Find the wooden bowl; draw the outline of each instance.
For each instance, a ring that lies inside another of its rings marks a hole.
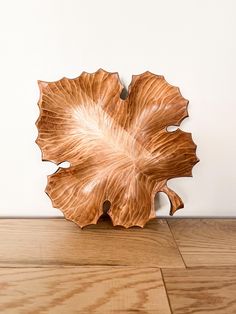
[[[120,225],[125,227],[138,226],[143,227],[148,220],[156,217],[154,202],[156,192],[165,192],[169,198],[171,205],[170,214],[183,207],[183,203],[180,197],[167,186],[167,181],[172,178],[187,176],[192,176],[192,168],[198,161],[196,154],[196,147],[190,134],[178,129],[172,132],[167,131],[167,127],[172,125],[179,126],[182,120],[188,116],[187,107],[188,101],[183,98],[178,88],[167,83],[164,77],[148,72],[133,76],[126,99],[121,99],[120,95],[124,88],[117,73],[110,73],[101,69],[92,74],[84,72],[78,77],[74,79],[64,78],[55,82],[47,82],[39,81],[40,95],[39,103],[40,115],[36,123],[39,133],[36,141],[42,152],[42,159],[59,164],[65,161],[70,162],[70,168],[59,167],[55,173],[48,176],[48,182],[46,192],[52,200],[53,207],[59,208],[69,220],[73,221],[81,227],[91,224],[96,224],[99,218],[104,212],[104,202],[110,209],[106,212],[111,218],[113,225]]]

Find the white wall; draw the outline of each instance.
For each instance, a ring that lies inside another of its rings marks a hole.
[[[52,208],[50,201],[44,192],[46,176],[56,170],[56,165],[41,162],[40,150],[34,142],[38,133],[34,124],[38,116],[37,104],[39,93],[36,79],[54,81],[66,76],[72,78],[78,76],[83,70],[92,72],[101,67],[109,71],[118,71],[124,83],[128,85],[132,74],[136,74],[149,70],[155,73],[164,75],[171,84],[180,86],[183,95],[190,100],[189,111],[190,116],[182,125],[182,129],[193,133],[194,140],[198,145],[198,156],[202,161],[194,167],[193,178],[181,178],[169,181],[169,185],[182,197],[185,203],[185,209],[179,211],[175,216],[236,216],[236,204],[235,200],[236,188],[236,124],[236,21],[235,17],[236,5],[235,0],[180,0],[176,1],[140,0],[35,0],[7,1],[1,0],[0,5],[0,132],[1,153],[0,202],[0,216],[52,216],[61,215],[59,210]],[[161,197],[162,208],[158,213],[166,216],[169,211],[166,199]]]

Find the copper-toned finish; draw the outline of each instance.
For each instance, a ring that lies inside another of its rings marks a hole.
[[[55,82],[39,82],[41,95],[39,100],[40,116],[36,124],[39,131],[37,142],[42,151],[42,159],[51,161],[57,164],[66,161],[70,162],[70,168],[59,168],[57,172],[49,176],[46,191],[52,201],[53,206],[62,210],[66,218],[75,222],[81,227],[91,224],[96,224],[99,218],[103,213],[103,205],[106,200],[110,202],[108,213],[114,225],[121,225],[127,228],[134,225],[143,227],[148,220],[155,217],[154,195],[161,191],[166,193],[170,199],[171,209],[170,214],[183,207],[183,203],[178,195],[167,187],[167,180],[177,177],[191,176],[192,167],[197,163],[196,148],[190,133],[183,132],[179,129],[173,132],[168,132],[167,127],[171,125],[179,125],[184,118],[188,116],[187,109],[188,101],[182,97],[178,88],[171,85],[165,81],[164,77],[147,72],[133,76],[128,91],[128,97],[124,100],[119,97],[123,89],[117,73],[110,73],[101,69],[92,74],[84,72],[76,79],[64,78]]]

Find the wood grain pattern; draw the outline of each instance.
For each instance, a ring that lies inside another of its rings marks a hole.
[[[141,229],[137,227],[126,229],[119,227],[113,227],[110,221],[106,219],[102,219],[98,225],[89,226],[81,230],[74,224],[64,219],[2,219],[0,222],[0,237],[1,241],[0,254],[0,266],[16,266],[20,267],[33,266],[74,265],[122,265],[139,266],[172,267],[184,267],[181,257],[173,239],[167,224],[164,220],[156,220],[150,221],[145,229]]]
[[[236,265],[236,219],[169,219],[168,222],[186,265],[190,267],[197,266],[213,266]]]
[[[174,242],[166,221],[157,219],[150,221],[144,229],[134,228],[126,229],[112,226],[111,222],[103,218],[99,224],[86,227],[82,230],[78,229],[76,225],[63,219],[0,219],[0,313],[8,314],[87,313],[119,313],[130,314],[135,312],[145,314],[165,313],[180,314],[236,314],[236,278],[235,247],[236,219],[174,219],[168,220],[186,263],[193,268],[185,268]],[[161,272],[155,267],[162,267]]]
[[[191,314],[195,313],[204,314],[236,314],[236,268],[230,267],[223,268],[217,267],[219,268],[201,268],[173,270],[169,269],[164,269],[163,272],[164,279],[172,310],[173,314]]]
[[[0,269],[0,312],[7,314],[24,314],[35,313],[40,314],[51,313],[79,313],[84,314],[99,313],[103,314],[114,313],[134,313],[152,314],[156,313],[165,314],[171,314],[169,307],[167,298],[160,273],[159,269],[151,268],[115,267],[69,267],[65,268],[49,268],[39,269],[35,268],[19,269]]]
[[[58,164],[67,161],[71,164],[69,168],[60,167],[55,174],[48,176],[48,182],[46,192],[51,199],[54,207],[61,209],[67,219],[71,220],[81,227],[91,224],[96,224],[103,211],[103,202],[109,202],[110,206],[108,213],[114,225],[121,225],[127,228],[134,225],[143,227],[146,222],[156,216],[154,202],[156,192],[163,192],[167,194],[170,200],[171,206],[170,214],[183,207],[183,203],[179,196],[167,187],[167,181],[172,178],[186,176],[192,176],[192,168],[198,161],[196,154],[196,146],[193,141],[190,133],[183,132],[179,129],[173,132],[168,132],[167,127],[173,125],[179,126],[182,120],[188,116],[187,109],[188,101],[183,98],[178,88],[167,83],[163,76],[159,76],[148,72],[133,76],[128,92],[128,97],[124,100],[119,97],[123,88],[117,73],[110,73],[101,69],[92,74],[84,72],[75,79],[64,78],[55,82],[39,82],[41,95],[39,100],[40,116],[36,124],[39,131],[37,142],[42,152],[42,159]]]

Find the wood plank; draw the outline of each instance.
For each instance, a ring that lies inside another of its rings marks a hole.
[[[169,219],[168,222],[175,239],[185,262],[187,266],[191,267],[196,266],[222,266],[229,265],[236,266],[236,219]]]
[[[62,313],[79,313],[83,314],[98,313],[132,313],[136,312],[150,314],[158,313],[163,314],[171,314],[160,271],[159,269],[153,268],[117,267],[86,267],[80,266],[78,267],[44,268],[10,268],[0,269],[0,312],[5,314],[45,313],[55,314]]]
[[[0,222],[0,237],[1,241],[0,252],[0,266],[15,266],[19,267],[65,265],[117,265],[167,267],[184,267],[183,261],[165,220],[154,220],[149,222],[144,229],[137,227],[126,229],[122,227],[113,227],[110,221],[106,219],[101,220],[98,225],[89,226],[81,230],[78,226],[71,222],[61,219],[2,219]]]
[[[163,272],[164,279],[169,299],[173,314],[194,314],[192,313],[207,314],[211,313],[218,314],[236,314],[236,267],[230,267],[219,268],[214,267],[212,268],[192,268],[175,270],[177,269],[164,269]]]

